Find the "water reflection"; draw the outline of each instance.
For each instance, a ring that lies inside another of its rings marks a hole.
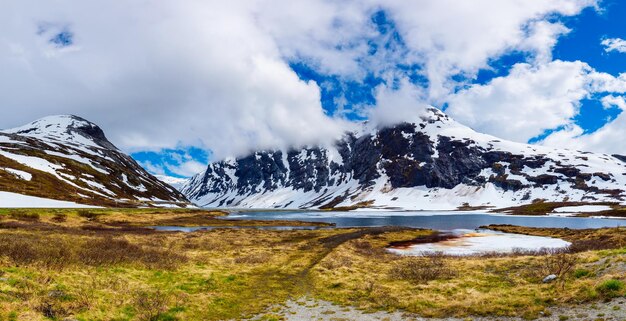
[[[159,231],[177,231],[184,232],[205,231],[217,229],[247,229],[270,230],[284,231],[291,230],[314,230],[324,228],[328,228],[330,227],[312,226],[195,226],[191,227],[183,226],[153,226],[149,227]]]
[[[316,222],[334,223],[338,227],[402,226],[440,230],[468,229],[472,230],[491,224],[506,224],[530,227],[582,229],[589,228],[616,227],[626,225],[626,220],[614,219],[571,217],[539,216],[524,216],[498,215],[483,213],[475,213],[443,212],[439,213],[433,212],[343,212],[297,211],[290,212],[286,211],[259,211],[257,212],[240,212],[231,214],[224,219],[240,220],[244,219],[265,220],[294,220]]]

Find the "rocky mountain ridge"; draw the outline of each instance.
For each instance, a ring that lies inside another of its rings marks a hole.
[[[271,208],[318,208],[359,207],[425,210],[447,210],[470,206],[484,206],[503,207],[529,203],[535,200],[559,201],[622,202],[626,196],[626,157],[551,148],[505,141],[489,135],[480,134],[456,122],[437,109],[432,108],[425,111],[418,122],[398,124],[384,128],[371,128],[347,133],[332,146],[313,146],[297,149],[254,152],[244,157],[233,158],[209,164],[206,171],[192,178],[180,189],[189,199],[201,206],[214,207]]]

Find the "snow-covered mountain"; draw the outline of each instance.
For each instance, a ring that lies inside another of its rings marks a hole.
[[[461,205],[502,207],[529,203],[537,199],[552,201],[603,201],[622,202],[626,194],[626,157],[508,142],[489,135],[481,134],[456,122],[435,108],[426,110],[417,123],[404,123],[380,129],[363,127],[360,131],[348,133],[329,147],[317,146],[298,149],[255,152],[245,157],[210,163],[206,171],[193,177],[181,190],[191,200],[202,206],[212,207],[287,208],[333,208],[347,206],[414,209],[455,209]]]
[[[0,198],[0,207],[4,205],[38,206],[41,199],[49,199],[68,202],[68,204],[84,204],[102,206],[185,206],[189,204],[185,197],[174,188],[160,181],[148,173],[130,157],[119,150],[107,140],[102,130],[96,125],[79,117],[68,115],[44,117],[21,127],[0,131],[0,190],[3,194]],[[54,202],[43,202],[43,204],[58,204]]]

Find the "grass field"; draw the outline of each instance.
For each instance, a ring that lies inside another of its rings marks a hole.
[[[493,212],[505,213],[513,215],[546,215],[553,212],[556,209],[560,207],[572,207],[588,205],[592,205],[609,206],[611,209],[604,211],[588,213],[578,213],[576,216],[584,217],[593,216],[622,217],[626,217],[626,207],[615,202],[546,202],[542,200],[536,200],[531,203],[524,205],[512,207],[496,209],[490,210]],[[467,208],[460,208],[460,210],[472,210],[477,208],[465,207]]]
[[[401,257],[386,252],[385,247],[391,242],[430,236],[432,231],[403,228],[333,229],[279,231],[227,228],[189,233],[175,232],[157,232],[146,227],[157,225],[209,225],[213,226],[296,225],[292,222],[226,221],[218,218],[225,213],[195,210],[10,210],[0,210],[0,320],[210,320],[239,319],[261,315],[267,320],[280,319],[274,312],[276,305],[305,296],[368,310],[403,310],[425,316],[465,316],[480,315],[537,317],[550,306],[602,300],[625,294],[626,252],[623,229],[583,230],[535,229],[500,226],[492,228],[528,234],[557,235],[575,243],[572,252],[542,255],[521,255],[456,258],[439,256],[423,257]],[[559,274],[557,282],[543,283],[542,279],[549,274]]]

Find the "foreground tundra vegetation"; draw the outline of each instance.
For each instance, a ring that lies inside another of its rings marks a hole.
[[[545,253],[517,253],[508,256],[488,255],[477,257],[399,257],[384,250],[392,242],[432,237],[433,231],[401,228],[334,229],[280,231],[224,228],[190,233],[153,231],[149,226],[160,225],[210,226],[297,225],[293,222],[224,221],[218,218],[224,213],[192,210],[146,210],[0,210],[0,320],[217,320],[256,317],[267,320],[281,319],[277,307],[284,302],[305,297],[324,300],[369,311],[404,311],[422,316],[518,316],[530,319],[537,318],[553,305],[569,305],[606,300],[626,294],[626,230],[616,228],[595,230],[539,229],[497,226],[491,228],[525,234],[558,236],[574,243],[570,251]],[[542,279],[551,274],[557,275],[555,282],[543,283]]]

